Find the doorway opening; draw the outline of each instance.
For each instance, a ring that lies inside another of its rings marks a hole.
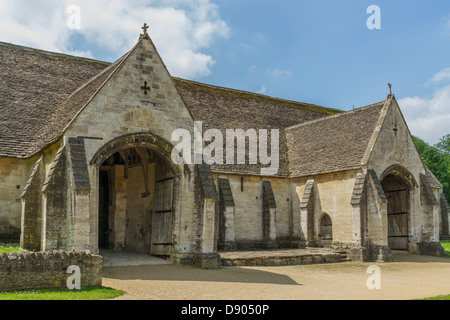
[[[99,169],[99,192],[98,239],[99,249],[134,252],[166,257],[171,256],[173,244],[172,238],[174,177],[171,167],[164,159],[150,149],[141,147],[131,147],[117,152],[108,157],[101,165]]]
[[[391,250],[408,250],[409,240],[409,209],[410,211],[409,202],[410,193],[409,191],[408,184],[400,177],[396,175],[390,174],[383,179],[381,183],[384,192],[388,201],[387,208],[388,236],[388,244]]]
[[[110,231],[109,226],[109,209],[111,205],[110,197],[110,193],[109,176],[108,171],[100,171],[99,182],[99,216],[98,245],[99,249],[109,249],[109,239],[108,241]]]
[[[329,247],[331,246],[333,241],[332,228],[332,222],[331,218],[328,214],[324,214],[320,221],[320,228],[319,237],[320,245],[323,247]]]

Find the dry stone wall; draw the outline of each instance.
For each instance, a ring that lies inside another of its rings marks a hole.
[[[102,282],[101,274],[102,268],[102,257],[97,255],[93,255],[88,251],[72,251],[68,252],[62,251],[50,251],[52,252],[14,253],[0,253],[0,291],[25,290],[50,289],[67,288],[67,280],[72,274],[67,273],[69,266],[79,266],[81,273],[81,287],[101,286]]]

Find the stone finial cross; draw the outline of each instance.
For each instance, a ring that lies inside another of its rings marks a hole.
[[[144,27],[143,25],[142,30],[144,30],[144,36],[147,36],[148,35],[147,30],[149,29],[149,25],[148,27],[147,23],[144,23]]]
[[[388,83],[389,89],[389,95],[392,95],[392,84],[390,83]]]
[[[147,94],[147,92],[152,88],[148,87],[148,82],[146,81],[144,81],[144,85],[142,87],[141,85],[141,90],[143,90],[145,94],[146,96]]]

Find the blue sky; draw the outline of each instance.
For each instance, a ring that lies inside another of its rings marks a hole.
[[[219,41],[210,51],[217,61],[212,75],[205,80],[216,83],[256,91],[265,85],[268,94],[339,108],[348,108],[365,105],[384,99],[387,92],[387,83],[392,81],[394,92],[398,97],[429,94],[429,88],[424,88],[423,84],[438,71],[450,65],[450,37],[443,30],[450,13],[450,3],[443,1],[298,1],[239,1],[229,0],[220,2],[221,15],[230,27],[231,38]],[[369,30],[365,24],[370,15],[365,12],[370,4],[377,4],[381,10],[381,30]],[[272,77],[270,70],[282,70],[287,71],[278,77]]]
[[[340,0],[283,0],[279,1],[257,0],[129,0],[98,0],[94,1],[78,0],[0,0],[0,40],[47,50],[90,57],[100,60],[113,62],[129,50],[137,40],[143,21],[150,25],[149,32],[172,75],[207,83],[335,108],[347,110],[384,100],[388,92],[387,82],[393,83],[393,90],[413,134],[421,137],[430,143],[436,143],[442,135],[450,133],[450,2],[446,0],[421,1],[413,0]],[[370,16],[366,8],[377,4],[381,13],[381,30],[368,30],[366,23]],[[67,8],[74,5],[80,8],[80,28],[67,28],[67,19],[72,17]]]

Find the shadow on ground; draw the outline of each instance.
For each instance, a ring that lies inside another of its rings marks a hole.
[[[397,251],[393,251],[393,254],[394,262],[398,262],[419,263],[450,263],[450,258],[449,256],[441,257],[422,255],[410,254],[412,253],[407,252]]]
[[[289,277],[275,273],[252,269],[242,268],[222,268],[218,270],[206,270],[188,266],[174,265],[153,265],[151,266],[108,267],[103,269],[103,277],[120,280],[137,280],[170,281],[221,282],[271,284],[290,285],[300,285]]]
[[[160,281],[201,282],[216,282],[239,283],[266,284],[289,285],[297,286],[302,285],[288,276],[279,273],[278,267],[267,267],[263,268],[247,267],[227,267],[216,270],[206,270],[189,266],[175,265],[165,260],[146,255],[126,254],[115,254],[105,255],[105,264],[103,270],[103,278],[128,281],[137,281],[141,280]],[[405,253],[394,252],[394,262],[381,264],[385,270],[394,269],[399,269],[398,263],[450,263],[450,258],[444,257],[421,256]],[[357,270],[366,268],[372,263],[342,262],[337,264],[322,264],[318,265],[304,266],[305,271],[311,269],[328,273],[327,270],[331,272],[339,272],[343,274],[350,273],[354,273],[356,268]],[[290,266],[294,268],[297,266]]]
[[[145,254],[126,252],[117,252],[110,250],[102,250],[100,253],[104,258],[103,278],[107,278],[121,280],[186,281],[221,282],[248,283],[271,284],[294,285],[300,285],[289,277],[275,273],[243,268],[222,268],[218,270],[206,270],[188,266],[176,265],[172,264],[168,261],[157,257],[153,257]]]

